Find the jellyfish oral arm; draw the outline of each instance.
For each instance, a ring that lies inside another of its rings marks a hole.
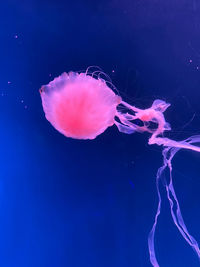
[[[153,144],[162,145],[166,147],[173,147],[186,149],[193,150],[193,151],[200,152],[200,147],[196,146],[190,144],[185,141],[182,141],[178,142],[167,138],[163,138],[157,137],[153,140],[151,139],[150,138],[148,144]]]
[[[165,147],[171,147],[182,148],[200,152],[200,147],[189,144],[187,140],[183,141],[178,141],[172,140],[168,138],[162,137],[157,137],[165,132],[163,131],[171,130],[170,124],[166,122],[163,113],[170,105],[161,100],[155,100],[150,108],[142,110],[131,105],[123,101],[120,103],[130,110],[135,112],[135,115],[131,115],[127,113],[117,112],[116,116],[117,116],[121,123],[115,121],[115,123],[118,128],[121,127],[119,131],[123,131],[122,125],[127,126],[123,128],[127,134],[127,131],[131,133],[136,131],[141,132],[147,131],[146,132],[152,133],[152,135],[149,139],[148,143],[151,145],[154,144],[158,145],[162,145]],[[157,124],[157,129],[150,129],[148,125],[149,122],[153,122]],[[143,126],[139,126],[132,121],[137,119],[141,120],[144,124]]]
[[[146,131],[147,132],[152,133],[152,135],[149,142],[156,143],[155,138],[159,135],[163,133],[164,131],[169,130],[171,129],[169,124],[165,122],[165,117],[164,119],[163,113],[170,104],[163,102],[165,101],[159,100],[155,100],[150,108],[146,109],[143,110],[130,105],[124,101],[121,101],[120,105],[121,104],[130,111],[135,113],[136,114],[132,115],[128,113],[123,113],[123,112],[119,110],[116,114],[116,116],[120,121],[123,125],[130,127],[133,131],[142,132]],[[143,126],[139,126],[135,123],[132,121],[137,120],[137,119],[143,122]],[[155,129],[151,129],[149,126],[151,121],[152,122],[158,125]],[[123,132],[123,127],[119,130]],[[118,123],[115,123],[118,128]]]
[[[200,147],[192,144],[195,143],[200,143],[200,135],[193,136],[185,140],[181,141],[177,141],[161,136],[166,131],[171,129],[170,125],[166,122],[163,113],[170,105],[164,101],[160,100],[155,100],[150,108],[142,110],[132,106],[122,100],[121,104],[129,110],[135,114],[130,116],[130,114],[121,112],[117,112],[117,116],[121,123],[115,122],[116,125],[121,132],[128,133],[135,132],[133,131],[142,132],[146,131],[152,134],[149,139],[148,144],[152,145],[153,144],[165,146],[162,153],[163,157],[163,165],[158,170],[156,177],[156,185],[158,197],[158,204],[156,213],[153,225],[148,237],[148,243],[150,259],[152,266],[159,267],[155,251],[155,232],[158,220],[161,210],[161,204],[162,200],[160,190],[160,183],[163,178],[163,173],[166,168],[170,169],[169,170],[169,181],[164,180],[164,186],[166,190],[167,197],[169,201],[171,214],[174,223],[177,228],[183,237],[186,241],[193,249],[196,253],[200,260],[200,251],[199,246],[197,242],[193,236],[189,233],[182,216],[180,206],[175,191],[173,184],[172,173],[172,160],[176,153],[181,149],[186,149],[198,152],[200,152]],[[138,119],[143,122],[143,126],[139,126],[133,121]],[[151,122],[156,123],[157,127],[155,128],[150,128]]]

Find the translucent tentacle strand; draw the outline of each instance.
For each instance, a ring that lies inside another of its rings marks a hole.
[[[158,197],[158,204],[153,225],[148,237],[148,244],[151,264],[155,267],[159,267],[155,251],[155,232],[158,220],[161,210],[161,204],[162,200],[160,190],[160,183],[164,171],[167,167],[169,170],[169,182],[165,181],[164,185],[166,190],[168,200],[169,200],[171,214],[173,221],[179,231],[183,237],[187,242],[194,250],[197,254],[200,260],[200,251],[199,246],[197,242],[193,236],[189,233],[184,221],[182,215],[178,199],[177,198],[173,184],[172,173],[172,160],[176,153],[181,149],[188,149],[193,151],[200,152],[200,148],[192,143],[200,143],[200,135],[193,136],[185,140],[181,141],[176,141],[160,136],[166,131],[171,129],[169,124],[165,120],[163,113],[170,105],[164,101],[160,100],[155,100],[150,108],[143,110],[130,105],[122,100],[120,104],[122,105],[132,113],[134,113],[134,115],[128,113],[124,113],[119,110],[116,115],[116,116],[120,122],[115,121],[116,125],[121,132],[128,133],[132,133],[136,131],[141,132],[147,131],[152,134],[148,142],[150,145],[155,144],[165,146],[162,153],[163,157],[163,164],[158,170],[156,177],[156,185]],[[139,125],[134,121],[139,119],[142,123],[143,121],[143,126]],[[152,128],[152,123],[156,124],[156,128]]]

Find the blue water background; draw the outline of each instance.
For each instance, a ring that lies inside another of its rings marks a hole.
[[[124,100],[140,108],[148,108],[155,99],[162,99],[171,103],[171,107],[165,112],[166,119],[172,125],[172,131],[166,135],[177,140],[181,140],[195,134],[200,134],[200,2],[193,0],[145,0],[57,1],[31,0],[27,1],[7,0],[0,3],[0,159],[0,267],[150,267],[147,243],[147,237],[153,222],[157,203],[155,180],[156,171],[162,163],[161,147],[147,145],[149,134],[136,133],[131,135],[120,134],[115,126],[111,127],[93,141],[85,141],[68,139],[56,131],[45,119],[38,89],[63,72],[84,70],[91,65],[98,65],[109,75]],[[184,218],[190,232],[200,241],[200,154],[194,152],[180,151],[174,161],[174,182]],[[161,267],[196,267],[200,265],[195,254],[173,225],[165,192],[162,188],[163,202],[162,211],[156,236],[156,252]]]

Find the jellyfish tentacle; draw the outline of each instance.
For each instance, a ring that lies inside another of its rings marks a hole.
[[[179,202],[177,197],[175,191],[173,184],[172,171],[172,166],[171,162],[176,153],[181,149],[186,149],[198,152],[200,152],[200,147],[196,145],[193,145],[193,143],[200,143],[200,135],[192,136],[185,140],[181,141],[177,141],[161,136],[164,132],[171,129],[170,124],[166,122],[163,113],[170,105],[164,101],[160,100],[155,100],[150,108],[142,110],[130,105],[124,101],[120,102],[130,111],[136,113],[132,115],[128,113],[124,114],[122,112],[117,114],[119,118],[123,125],[126,125],[126,133],[128,126],[138,132],[142,131],[146,131],[152,133],[148,141],[150,145],[154,144],[158,145],[162,145],[164,148],[162,153],[163,155],[163,164],[158,170],[156,177],[156,186],[158,198],[158,203],[156,213],[154,219],[153,225],[149,234],[148,239],[148,243],[150,259],[151,264],[155,267],[159,267],[159,265],[156,257],[155,246],[155,233],[158,221],[159,216],[161,211],[161,206],[162,200],[160,190],[160,181],[162,180],[164,171],[167,167],[169,170],[169,180],[168,184],[165,180],[164,186],[166,190],[167,196],[169,202],[171,214],[174,223],[177,228],[183,237],[186,241],[194,250],[197,254],[200,260],[200,251],[198,243],[194,237],[190,234],[185,224],[181,211]],[[143,126],[136,125],[133,121],[137,119],[143,121]],[[151,124],[150,122],[156,123],[158,126],[154,129],[150,128]]]
[[[121,124],[122,126],[122,124],[130,128],[130,129],[134,129],[133,133],[134,132],[146,132],[144,131],[152,133],[152,132],[144,123],[144,126],[139,126],[129,120],[133,120],[137,119],[137,116],[134,116],[129,114],[127,115],[128,114],[123,114],[119,112],[117,112],[116,115],[116,117],[120,120]],[[118,126],[116,119],[115,122],[116,126]]]
[[[115,124],[120,132],[128,134],[131,134],[135,132],[136,130],[136,128],[132,127],[130,129],[130,127],[123,124],[119,122],[115,121]]]
[[[154,222],[150,232],[149,231],[148,240],[148,245],[149,249],[150,259],[151,264],[155,267],[159,267],[159,265],[156,257],[155,248],[155,232],[158,221],[158,218],[161,212],[161,208],[162,200],[160,191],[159,186],[162,175],[167,166],[167,164],[165,160],[163,164],[159,169],[158,169],[156,177],[156,186],[158,199],[158,203],[156,213],[154,217]]]
[[[175,191],[173,184],[172,170],[172,166],[171,162],[176,153],[181,149],[179,148],[167,148],[167,150],[169,153],[169,159],[167,160],[165,154],[164,157],[165,157],[164,160],[166,160],[168,165],[169,171],[169,178],[170,176],[169,184],[166,185],[167,196],[169,200],[170,204],[171,214],[173,218],[175,224],[184,238],[194,250],[197,254],[200,260],[200,251],[198,243],[195,238],[191,235],[189,233],[184,221],[181,211],[179,202],[177,197]],[[173,209],[175,203],[176,205],[176,211],[175,213]],[[200,135],[199,137],[199,142],[200,140]],[[170,195],[171,192],[172,197]]]

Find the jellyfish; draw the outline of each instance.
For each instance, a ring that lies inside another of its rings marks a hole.
[[[100,79],[97,80],[91,76],[80,73],[71,72],[68,74],[64,73],[59,77],[55,79],[47,85],[42,87],[40,91],[41,93],[43,107],[47,120],[61,133],[68,137],[79,139],[93,139],[100,134],[105,131],[106,128],[113,125],[117,105],[121,102],[121,98],[114,93],[106,84],[104,80]]]
[[[148,132],[150,135],[148,142],[149,145],[156,145],[163,146],[163,165],[158,169],[156,177],[156,184],[158,199],[158,204],[152,228],[148,236],[148,247],[151,265],[155,267],[159,267],[155,250],[155,233],[161,209],[162,199],[160,189],[161,183],[165,188],[169,204],[172,218],[175,225],[185,240],[193,249],[200,260],[200,251],[198,243],[194,237],[189,232],[185,224],[173,184],[172,169],[172,160],[177,152],[181,149],[187,149],[200,152],[200,147],[196,144],[200,143],[200,135],[192,136],[185,140],[177,141],[164,137],[164,133],[171,130],[170,124],[166,121],[163,113],[171,104],[159,99],[154,100],[152,104],[149,108],[143,109],[138,108],[123,101],[119,94],[114,92],[116,89],[106,75],[102,76],[102,72],[98,70],[91,73],[88,68],[86,72],[75,72],[63,73],[48,84],[41,87],[40,92],[43,109],[47,120],[51,123],[54,128],[67,137],[78,139],[93,139],[104,132],[109,127],[115,125],[121,133],[130,134],[137,132]],[[169,180],[164,179],[163,174],[168,167],[169,171]],[[138,120],[141,122],[139,125]]]

